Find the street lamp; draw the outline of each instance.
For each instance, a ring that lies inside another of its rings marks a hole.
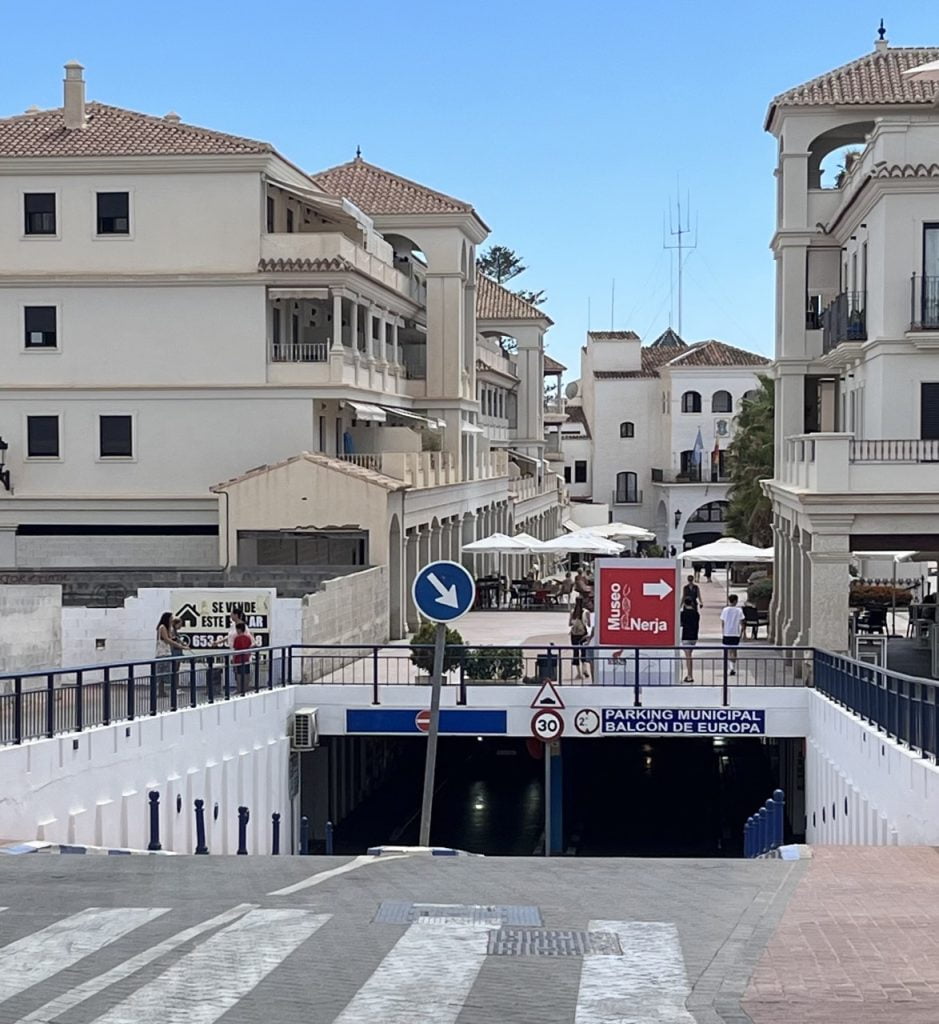
[[[677,530],[681,520],[682,513],[680,509],[676,509],[674,516],[674,525]]]
[[[8,443],[4,441],[0,436],[0,481],[8,492],[11,491],[10,471],[5,467],[5,454],[8,449]]]

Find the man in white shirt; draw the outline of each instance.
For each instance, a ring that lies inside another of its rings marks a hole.
[[[739,645],[745,620],[744,613],[738,605],[738,598],[737,594],[731,594],[728,599],[729,603],[721,611],[720,618],[722,625],[722,641],[724,646],[730,648],[728,656],[731,665],[729,675],[736,675],[735,668],[737,660],[737,654],[736,647]]]

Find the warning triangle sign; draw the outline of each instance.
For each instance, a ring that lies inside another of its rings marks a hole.
[[[551,681],[545,681],[532,702],[530,706],[532,709],[543,708],[551,708],[562,709],[566,706]]]

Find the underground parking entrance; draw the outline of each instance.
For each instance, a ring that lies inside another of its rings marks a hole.
[[[798,841],[803,835],[804,739],[740,737],[608,736],[601,739],[565,738],[557,742],[546,774],[545,744],[532,738],[455,736],[440,737],[431,834],[431,844],[492,856],[526,856],[544,854],[547,781],[553,854],[572,856],[741,857],[743,824],[778,787],[787,792],[785,841]],[[325,820],[334,822],[335,853],[360,854],[370,846],[417,843],[426,742],[421,737],[324,737],[321,748],[304,757],[301,807],[313,824],[314,848],[322,849]]]

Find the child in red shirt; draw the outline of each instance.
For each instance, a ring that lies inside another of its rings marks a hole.
[[[233,658],[237,677],[239,695],[246,694],[250,668],[250,655],[246,653],[236,653]],[[239,652],[245,652],[253,646],[252,638],[248,635],[244,621],[239,621],[235,628],[235,636],[232,643],[233,648]]]

